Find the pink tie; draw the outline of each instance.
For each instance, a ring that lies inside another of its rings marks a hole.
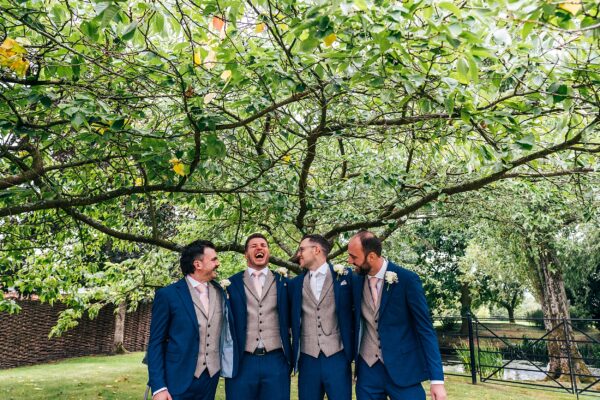
[[[379,278],[378,278],[374,276],[373,277],[369,277],[369,285],[372,297],[374,308],[377,308],[378,302],[378,290],[377,285]]]
[[[201,303],[204,308],[205,312],[208,313],[209,309],[209,305],[208,288],[206,285],[202,284],[196,286],[196,288],[200,294],[200,299]]]
[[[255,289],[259,297],[259,299],[262,295],[262,284],[260,280],[260,273],[254,271],[252,275],[253,277]]]

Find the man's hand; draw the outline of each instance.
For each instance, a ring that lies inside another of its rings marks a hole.
[[[172,400],[172,398],[167,389],[157,393],[152,397],[152,400]]]
[[[433,400],[445,400],[447,399],[447,395],[444,384],[431,384],[430,387],[430,391],[432,399]]]

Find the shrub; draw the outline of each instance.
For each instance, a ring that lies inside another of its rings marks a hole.
[[[536,327],[540,328],[544,328],[544,318],[543,311],[540,309],[526,313],[526,317],[527,319],[531,319],[531,321]]]
[[[475,361],[476,369],[483,375],[487,377],[494,372],[492,376],[501,378],[503,374],[504,368],[497,369],[503,365],[503,357],[498,347],[490,345],[480,345],[479,348],[475,346]],[[457,355],[465,368],[465,372],[471,373],[470,354],[469,348],[462,345],[454,346]]]

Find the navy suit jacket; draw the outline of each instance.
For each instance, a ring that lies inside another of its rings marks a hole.
[[[178,395],[184,393],[189,387],[193,379],[199,351],[199,323],[197,319],[191,295],[185,278],[156,291],[153,305],[148,352],[149,385],[153,391],[166,387],[172,395]],[[221,286],[211,281],[213,285],[221,291],[223,302],[223,326],[220,339],[221,363],[221,376],[232,377],[235,352],[232,334],[233,322],[231,318],[231,309],[226,295]]]
[[[345,355],[350,363],[354,358],[354,327],[353,314],[352,291],[352,274],[350,269],[346,269],[347,274],[339,276],[334,270],[330,263],[329,268],[332,274],[336,313],[340,330],[341,337]],[[294,364],[294,369],[297,370],[300,353],[301,321],[302,314],[303,284],[306,273],[306,271],[290,281],[291,323],[292,329]]]
[[[433,328],[426,300],[419,277],[414,273],[389,262],[386,272],[393,272],[397,274],[398,282],[390,284],[384,281],[381,297],[379,312],[378,331],[381,343],[384,365],[394,383],[402,387],[411,386],[426,380],[444,380],[441,358],[436,332]],[[356,275],[353,287],[355,307],[356,341],[356,356],[358,361],[363,324],[361,313],[361,307],[364,281],[365,277],[360,275]]]
[[[247,303],[245,289],[243,279],[244,270],[234,275],[229,278],[231,284],[227,289],[230,297],[230,301],[233,317],[235,321],[233,337],[237,354],[234,358],[234,376],[235,376],[244,354],[247,332]],[[291,366],[291,356],[289,312],[288,297],[288,289],[289,279],[284,277],[274,271],[275,281],[277,288],[277,306],[279,317],[280,333],[283,351],[289,366]]]

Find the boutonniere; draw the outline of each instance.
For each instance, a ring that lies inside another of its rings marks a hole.
[[[398,278],[397,273],[389,271],[385,273],[385,282],[387,283],[386,290],[389,290],[390,285],[398,282]]]
[[[280,267],[276,268],[275,271],[273,271],[280,275],[280,280],[281,280],[288,277],[288,269],[284,267]]]
[[[228,279],[221,279],[223,280],[219,281],[219,285],[221,286],[225,293],[227,297],[228,298],[229,298],[229,294],[227,290],[227,286],[228,288],[231,284],[231,281]]]
[[[337,278],[338,282],[342,276],[344,276],[348,275],[348,269],[344,267],[344,266],[340,264],[333,265],[333,267],[334,272],[337,274],[336,280]]]

